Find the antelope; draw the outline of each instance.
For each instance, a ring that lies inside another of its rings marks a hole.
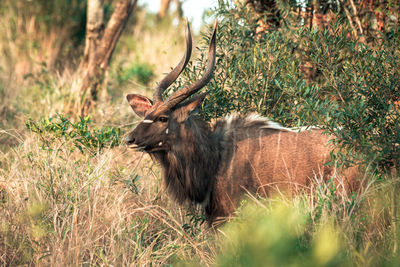
[[[297,192],[310,185],[317,174],[321,174],[325,177],[332,177],[334,168],[325,164],[330,161],[331,148],[327,145],[331,137],[323,134],[322,130],[315,129],[300,131],[295,131],[284,127],[263,117],[254,114],[249,116],[233,115],[209,124],[198,116],[196,111],[200,108],[202,101],[208,92],[192,96],[207,84],[212,78],[215,65],[216,51],[216,37],[217,23],[216,21],[209,45],[208,60],[204,76],[195,82],[175,92],[167,99],[163,101],[163,93],[178,77],[188,63],[192,48],[192,41],[189,23],[186,24],[186,51],[180,62],[155,88],[152,99],[136,94],[128,94],[127,99],[134,112],[144,119],[126,137],[127,147],[149,153],[162,167],[162,173],[166,188],[178,203],[191,202],[202,206],[208,221],[211,225],[215,222],[232,214],[242,196],[248,192],[267,197],[277,190],[289,190],[289,192]],[[352,182],[343,178],[343,182],[350,187]]]

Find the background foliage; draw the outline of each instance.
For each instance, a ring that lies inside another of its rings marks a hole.
[[[285,19],[278,30],[268,28],[261,34],[256,31],[259,19],[247,5],[234,7],[228,2],[220,1],[219,9],[214,11],[219,21],[218,52],[217,68],[213,82],[207,87],[212,91],[203,108],[203,114],[207,119],[224,116],[234,111],[242,113],[258,112],[286,126],[297,127],[307,125],[318,125],[328,133],[336,136],[335,143],[340,150],[339,159],[347,158],[347,163],[354,161],[366,161],[387,170],[395,165],[399,167],[400,149],[400,71],[398,67],[400,50],[400,33],[398,27],[387,27],[385,32],[377,32],[377,41],[367,43],[352,35],[352,29],[341,14],[336,14],[336,20],[332,21],[322,29],[308,27],[292,12],[290,6],[282,7],[279,14],[286,14]],[[186,72],[186,82],[192,82],[199,77],[199,66],[193,64],[191,69]],[[200,61],[205,62],[204,49]],[[203,43],[209,43],[206,36]]]

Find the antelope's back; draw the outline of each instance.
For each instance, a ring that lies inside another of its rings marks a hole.
[[[255,116],[243,118],[231,118],[217,126],[225,130],[225,139],[223,152],[221,157],[222,165],[219,171],[215,191],[217,200],[222,209],[219,213],[223,216],[232,212],[238,199],[246,192],[263,196],[268,196],[283,191],[291,193],[296,193],[309,187],[311,183],[317,179],[329,178],[332,173],[332,167],[324,165],[330,160],[330,149],[327,143],[331,137],[323,134],[322,130],[313,129],[299,132],[284,128],[264,118]]]

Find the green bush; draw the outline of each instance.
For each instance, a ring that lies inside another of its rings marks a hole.
[[[282,203],[282,199],[275,202],[270,208],[253,205],[246,205],[237,218],[223,229],[226,236],[222,244],[221,251],[218,257],[218,266],[349,266],[349,259],[345,252],[343,238],[340,232],[332,222],[326,222],[320,225],[315,224],[311,226],[307,224],[307,215],[303,213],[301,208],[278,203]]]
[[[33,132],[37,133],[42,142],[42,148],[46,150],[52,150],[53,148],[52,143],[57,139],[63,139],[67,141],[72,141],[74,146],[71,149],[78,148],[83,154],[86,150],[92,153],[100,153],[105,148],[111,148],[120,145],[120,128],[106,127],[99,129],[89,129],[89,124],[92,122],[89,116],[82,118],[77,122],[72,122],[67,118],[59,114],[55,117],[46,118],[36,122],[32,120],[28,120],[26,123],[26,127]]]
[[[333,155],[339,160],[346,159],[349,164],[361,161],[373,162],[377,166],[387,169],[396,164],[400,169],[400,76],[399,61],[400,33],[399,29],[393,28],[381,36],[379,43],[366,44],[351,37],[349,26],[342,19],[330,25],[323,31],[307,28],[298,24],[296,28],[289,24],[299,22],[287,16],[287,22],[282,24],[280,29],[267,31],[261,34],[256,34],[258,19],[246,6],[234,6],[227,1],[220,1],[215,13],[219,20],[217,47],[217,60],[214,78],[206,88],[211,91],[203,106],[203,114],[206,119],[220,117],[235,111],[241,113],[257,112],[287,126],[317,125],[328,133],[336,136],[334,142],[340,150]],[[183,74],[183,78],[177,82],[173,90],[177,90],[188,83],[192,83],[200,77],[206,61],[206,52],[210,34],[209,30],[203,36],[200,58],[201,67],[193,63]],[[304,70],[311,65],[311,74]],[[281,10],[281,14],[289,14],[288,10]]]
[[[153,67],[147,64],[143,63],[134,62],[125,68],[121,67],[117,70],[116,80],[117,79],[119,85],[123,84],[132,79],[133,79],[140,83],[144,85],[148,85],[150,81],[154,78],[154,74]]]

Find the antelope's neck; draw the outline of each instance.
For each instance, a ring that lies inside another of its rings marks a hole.
[[[205,207],[209,204],[210,196],[212,193],[220,163],[221,146],[220,141],[210,130],[207,124],[202,121],[192,121],[191,124],[179,138],[171,147],[169,151],[155,157],[161,163],[163,171],[163,178],[167,188],[170,193],[177,201],[182,203],[188,201],[200,204]]]

